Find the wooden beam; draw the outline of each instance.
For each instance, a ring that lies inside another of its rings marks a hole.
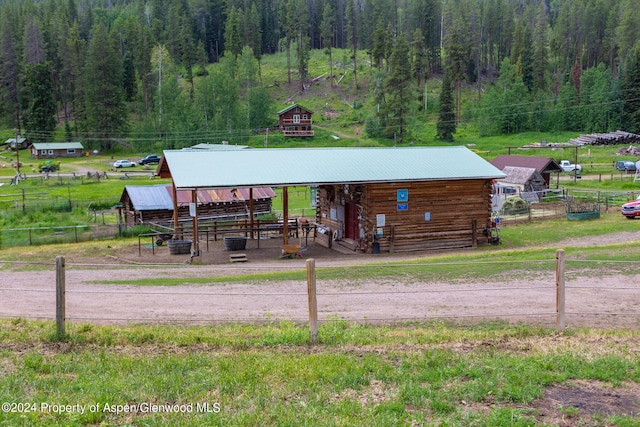
[[[193,256],[199,256],[198,231],[198,227],[197,204],[197,190],[193,188],[192,193],[192,202],[194,205],[194,214],[192,218],[193,230],[192,252]]]
[[[179,217],[177,197],[177,191],[174,180],[172,180],[173,203],[173,211],[174,233],[174,238],[179,239],[183,238],[181,237],[182,232],[179,226]]]
[[[251,231],[250,234],[250,238],[254,240],[254,211],[253,188],[249,188],[249,207],[250,227]]]
[[[289,232],[288,227],[288,187],[283,187],[283,193],[282,191],[283,197],[283,245],[288,245],[288,236]]]

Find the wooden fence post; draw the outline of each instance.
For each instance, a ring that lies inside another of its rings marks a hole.
[[[65,260],[64,256],[56,256],[56,317],[57,333],[59,337],[64,337],[66,332],[65,327],[66,316],[65,313],[65,294],[66,290],[65,281]]]
[[[311,343],[316,344],[317,343],[318,329],[317,310],[316,287],[315,259],[310,258],[306,261],[307,273],[308,304],[309,308],[309,323]]]
[[[556,326],[557,332],[562,333],[565,331],[565,279],[565,254],[564,250],[560,249],[556,253],[556,258],[557,262],[556,269]]]

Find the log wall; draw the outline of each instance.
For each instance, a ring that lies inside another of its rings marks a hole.
[[[414,182],[410,183],[371,183],[347,187],[343,185],[331,186],[321,186],[318,190],[319,202],[316,221],[335,230],[345,226],[340,220],[331,217],[331,208],[335,209],[347,202],[357,203],[359,209],[359,220],[362,237],[359,246],[370,253],[373,241],[379,242],[381,252],[409,251],[416,250],[469,247],[481,244],[488,244],[488,236],[485,231],[491,227],[491,180],[475,180]],[[384,225],[380,227],[376,226],[378,215],[384,216]],[[407,200],[398,200],[398,190],[407,195]]]

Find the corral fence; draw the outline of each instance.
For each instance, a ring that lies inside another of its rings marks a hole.
[[[396,283],[388,287],[332,286],[322,277],[324,268],[317,268],[315,259],[306,260],[306,279],[297,279],[292,287],[283,288],[272,282],[259,287],[255,284],[217,287],[200,286],[181,289],[164,286],[145,287],[133,286],[84,286],[80,283],[67,284],[67,268],[73,270],[82,266],[66,265],[64,256],[57,257],[55,265],[55,286],[17,285],[0,287],[2,317],[55,319],[59,336],[65,336],[67,321],[95,323],[192,323],[203,324],[276,321],[291,321],[308,324],[312,343],[318,341],[318,324],[338,320],[364,323],[417,322],[443,319],[453,321],[510,319],[517,323],[554,325],[557,332],[563,333],[568,325],[575,328],[587,326],[607,327],[625,319],[625,327],[640,328],[637,287],[625,282],[613,285],[598,281],[593,284],[573,280],[570,285],[566,285],[566,276],[575,276],[584,265],[580,259],[566,259],[564,250],[556,250],[555,259],[533,260],[529,262],[544,264],[550,275],[544,280],[533,279],[526,283],[483,284],[481,280],[473,285],[450,284],[438,287],[425,286],[419,287],[412,283]],[[30,300],[29,306],[18,313],[10,313],[11,301]],[[55,312],[30,311],[32,306],[52,307],[55,298]],[[379,265],[385,269],[404,269],[407,265]],[[201,303],[206,309],[194,315],[194,306]],[[292,311],[278,312],[280,304],[292,307]],[[620,264],[615,261],[599,261],[602,266]],[[638,262],[630,262],[623,268],[635,267]],[[250,309],[251,302],[258,307],[254,313]],[[101,309],[90,305],[97,301],[101,304]],[[474,307],[468,307],[470,296],[474,301]],[[576,265],[569,270],[566,265]],[[460,297],[465,294],[466,302]]]
[[[113,239],[118,237],[120,229],[117,225],[112,225],[86,225],[43,227],[6,228],[0,229],[0,248],[23,246],[34,246],[50,244],[71,243]]]
[[[520,205],[510,206],[506,204],[500,211],[495,214],[503,224],[512,224],[554,219],[567,218],[567,212],[579,206],[592,206],[601,213],[606,213],[618,210],[622,204],[634,200],[640,195],[640,191],[614,191],[562,189],[558,190],[547,190],[535,192],[525,192],[518,194],[522,199]]]
[[[0,248],[111,239],[121,236],[125,225],[119,223],[117,209],[100,209],[99,206],[108,206],[114,204],[106,200],[98,200],[89,204],[85,201],[62,198],[47,201],[38,199],[36,194],[22,197],[24,192],[15,194],[10,197],[0,196],[0,206],[5,212],[18,211],[24,214],[39,212],[70,212],[77,209],[85,210],[88,218],[87,224],[4,228],[0,230]],[[515,210],[502,210],[496,214],[502,225],[563,218],[567,217],[567,207],[574,203],[594,203],[602,213],[618,210],[621,205],[638,197],[639,191],[616,192],[612,191],[571,190],[564,189],[521,193],[527,203]],[[281,212],[274,211],[275,219],[255,220],[253,228],[249,226],[248,220],[230,218],[214,219],[202,218],[198,224],[199,232],[198,241],[204,244],[202,249],[208,250],[207,242],[217,240],[220,236],[236,234],[261,233],[282,232]],[[154,249],[154,243],[159,235],[175,234],[172,220],[165,223],[154,223],[142,224],[151,227],[152,233],[139,234],[139,246]],[[289,209],[289,216],[315,218],[315,208]],[[179,233],[193,237],[190,221],[181,221]],[[91,179],[95,180],[100,178],[79,177],[78,180]],[[298,230],[293,225],[291,230]]]

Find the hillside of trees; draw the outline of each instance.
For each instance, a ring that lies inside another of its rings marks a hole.
[[[239,143],[275,124],[275,112],[292,100],[292,94],[305,93],[322,76],[323,91],[339,98],[343,107],[363,109],[355,120],[365,129],[367,138],[392,138],[401,144],[412,138],[426,121],[437,122],[437,139],[451,142],[460,123],[473,123],[480,136],[532,131],[604,132],[619,129],[640,134],[640,14],[636,13],[637,0],[296,0],[26,0],[0,0],[0,131],[9,136],[19,133],[33,141],[79,140],[106,151],[118,144],[134,144],[142,151],[148,148],[178,148],[201,142],[227,140]],[[425,98],[431,81],[438,81],[438,98]],[[324,66],[322,74],[313,73],[320,61]]]

